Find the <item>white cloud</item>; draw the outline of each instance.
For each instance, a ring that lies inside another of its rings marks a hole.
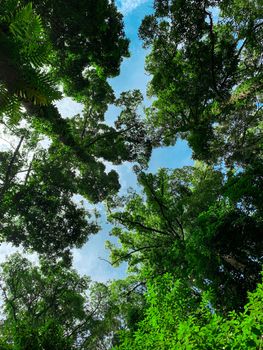
[[[0,246],[0,263],[2,263],[12,254],[19,251],[21,254],[21,249],[14,247],[11,244],[3,243]]]
[[[2,243],[0,246],[0,264],[6,261],[10,256],[11,255],[17,252],[21,254],[29,260],[35,265],[38,264],[38,257],[37,253],[33,253],[31,254],[25,253],[24,249],[21,247],[16,247],[9,243]]]
[[[76,115],[79,114],[81,114],[83,110],[83,105],[79,103],[68,97],[64,97],[63,99],[56,101],[56,103],[55,104],[59,111],[63,117],[64,118],[71,118]]]
[[[141,5],[147,2],[149,0],[120,0],[119,3],[119,9],[122,13],[126,15],[127,14],[135,9]]]

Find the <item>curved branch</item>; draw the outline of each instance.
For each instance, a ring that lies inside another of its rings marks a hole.
[[[126,223],[137,226],[147,231],[158,233],[164,235],[170,236],[170,234],[164,231],[151,227],[145,225],[140,222],[127,219],[124,219],[120,217],[115,217],[122,225],[126,225],[124,224]]]
[[[89,142],[86,146],[87,147],[89,147],[96,143],[98,141],[105,138],[113,136],[118,135],[125,133],[135,127],[134,125],[131,126],[123,130],[118,131],[114,131],[110,132],[100,135],[93,140]]]
[[[154,245],[146,246],[135,249],[124,255],[119,257],[119,258],[112,262],[111,263],[112,266],[116,264],[122,260],[126,260],[128,258],[132,255],[143,250],[148,250],[156,248],[159,249],[157,248],[162,248],[163,246],[159,244],[160,245]]]

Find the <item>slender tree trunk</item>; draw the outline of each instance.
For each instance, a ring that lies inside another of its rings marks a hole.
[[[26,185],[28,181],[28,179],[30,175],[31,169],[32,171],[32,166],[34,158],[34,155],[30,163],[28,171],[27,171],[24,183],[24,185]]]
[[[4,195],[10,184],[10,180],[12,177],[12,173],[13,167],[19,153],[19,151],[23,142],[24,138],[24,136],[22,136],[15,150],[7,168],[6,172],[5,177],[2,188],[0,191],[0,201],[2,200]]]
[[[81,134],[81,139],[83,139],[85,135],[86,131],[87,124],[88,120],[88,117],[89,119],[93,110],[93,107],[90,107],[89,111],[90,112],[86,114],[83,127]]]

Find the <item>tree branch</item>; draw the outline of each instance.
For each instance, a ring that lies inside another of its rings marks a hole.
[[[124,219],[120,217],[115,217],[121,224],[125,225],[125,223],[128,223],[132,225],[138,226],[147,231],[155,232],[156,233],[161,233],[159,234],[170,236],[170,234],[164,231],[154,228],[150,227],[145,225],[140,222],[127,219]]]
[[[125,260],[131,256],[132,255],[143,250],[154,249],[162,248],[163,246],[159,244],[160,245],[153,245],[141,247],[133,250],[126,254],[122,256],[121,256],[117,259],[111,263],[112,266],[121,261],[121,260]]]
[[[19,153],[20,148],[24,139],[24,136],[22,136],[15,150],[8,166],[7,169],[5,176],[4,183],[3,181],[3,186],[0,192],[0,200],[2,200],[4,194],[8,187],[9,186],[12,169],[16,159]]]
[[[28,181],[30,173],[31,172],[34,158],[34,155],[31,161],[27,172],[26,175],[24,183],[24,185],[26,185]]]
[[[213,21],[212,14],[205,9],[204,8],[204,12],[209,18],[210,25],[209,26],[209,32],[211,44],[211,70],[212,78],[214,89],[218,96],[222,99],[223,97],[219,91],[217,87],[215,69],[215,35],[213,29]]]
[[[85,135],[86,128],[88,120],[89,116],[90,117],[93,110],[93,109],[92,105],[89,110],[89,113],[86,114],[83,127],[81,134],[81,139],[83,139]]]
[[[93,140],[89,142],[86,146],[87,147],[89,147],[96,143],[96,142],[100,140],[108,137],[111,136],[119,135],[125,133],[135,127],[134,125],[131,126],[123,130],[110,132],[100,135]]]
[[[167,225],[169,226],[170,230],[168,229],[172,234],[174,236],[180,241],[181,241],[181,237],[180,236],[174,229],[170,221],[167,217],[164,211],[165,206],[160,200],[153,189],[149,184],[145,176],[143,180],[150,191],[153,197],[153,198],[158,205],[160,209],[162,215],[165,220]]]

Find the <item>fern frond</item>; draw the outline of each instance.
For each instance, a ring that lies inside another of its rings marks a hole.
[[[14,17],[13,17],[9,27],[10,31],[13,35],[16,38],[22,41],[27,41],[30,37],[38,35],[39,37],[43,31],[43,30],[40,17],[33,12],[32,3],[29,3],[23,7],[18,11],[15,12]]]
[[[12,18],[14,13],[18,10],[19,6],[21,6],[19,0],[3,0],[1,1],[0,12],[0,21],[1,23],[6,22],[10,23],[10,19]]]
[[[40,105],[47,105],[53,101],[61,98],[61,93],[56,89],[56,85],[49,73],[43,72],[43,68],[51,64],[54,56],[51,44],[43,27],[41,19],[34,11],[31,3],[22,6],[19,0],[4,0],[4,11],[2,7],[0,14],[0,23],[4,20],[9,30],[7,34],[9,48],[8,52],[12,55],[12,60],[17,67],[18,72],[22,73],[17,81],[14,81],[15,93],[12,98],[17,100],[26,99]],[[11,104],[11,97],[7,98],[7,94],[2,94],[3,111],[7,111],[7,104],[11,109],[16,107],[13,101]]]
[[[56,87],[56,85],[49,74],[33,68],[31,67],[25,67],[23,71],[23,76],[24,78],[21,86],[18,86],[17,94],[21,97],[30,100],[36,104],[43,105],[47,105],[56,100],[60,99],[62,96]]]
[[[22,111],[21,104],[17,96],[13,95],[10,95],[6,88],[5,88],[4,84],[0,84],[0,118],[2,118],[6,115],[9,119],[10,124],[17,124],[22,117]]]
[[[22,6],[19,0],[4,0],[4,6],[0,12],[0,29],[3,22],[5,27],[9,28],[9,35],[11,35],[12,40],[17,46],[20,56],[20,60],[28,63],[35,67],[40,67],[51,62],[52,46],[45,32],[40,16],[35,13],[32,6],[32,2]]]

